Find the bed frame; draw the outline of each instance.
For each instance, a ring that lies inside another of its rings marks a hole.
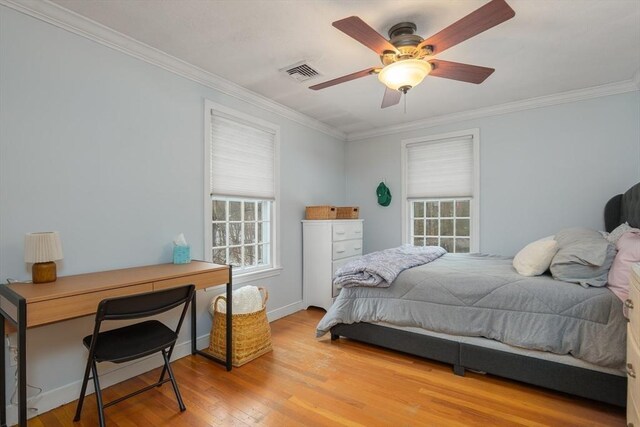
[[[464,375],[466,369],[476,370],[519,381],[619,406],[626,406],[627,390],[627,378],[588,369],[497,350],[466,343],[454,341],[363,322],[351,324],[339,324],[331,328],[331,340],[343,337],[451,364],[456,375]],[[640,227],[640,183],[629,189],[626,193],[614,196],[605,206],[605,227],[609,232],[626,221],[633,227]]]

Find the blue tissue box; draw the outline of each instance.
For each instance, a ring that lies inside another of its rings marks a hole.
[[[174,246],[173,251],[173,264],[186,264],[191,262],[190,250],[190,246]]]

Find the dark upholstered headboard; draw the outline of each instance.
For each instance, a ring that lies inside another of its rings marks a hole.
[[[605,227],[607,232],[610,232],[623,222],[628,222],[631,227],[640,228],[640,183],[632,187],[623,194],[616,195],[608,201],[605,207]]]

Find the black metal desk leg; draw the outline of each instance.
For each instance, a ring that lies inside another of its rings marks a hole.
[[[194,294],[191,307],[191,344],[192,356],[197,354],[225,365],[227,371],[232,371],[232,289],[232,267],[229,265],[229,274],[228,281],[226,285],[226,306],[227,310],[226,317],[227,322],[226,327],[226,361],[214,356],[208,352],[199,350],[196,347],[197,334],[196,327],[196,295]]]
[[[6,393],[7,377],[5,367],[6,359],[5,352],[7,348],[5,321],[9,322],[17,328],[18,336],[18,351],[19,355],[18,360],[18,383],[16,392],[19,398],[19,411],[18,413],[20,426],[26,426],[26,415],[27,411],[26,394],[26,329],[27,325],[26,320],[26,301],[6,286],[0,285],[0,337],[4,343],[1,350],[0,360],[0,364],[2,371],[0,382],[0,426],[6,427],[7,423],[7,414],[6,410],[8,402]]]
[[[22,298],[18,304],[18,322],[17,326],[18,332],[18,382],[19,410],[18,417],[20,426],[27,426],[27,406],[26,393],[27,389],[26,370],[26,331],[27,327],[26,306],[26,301]]]
[[[232,294],[233,290],[232,285],[232,266],[229,266],[229,273],[228,282],[226,286],[226,367],[227,371],[231,371],[232,367],[232,309]]]
[[[0,377],[0,424],[2,427],[6,427],[6,380],[5,353],[7,350],[7,341],[5,335],[5,318],[0,312],[0,337],[3,341],[3,345],[0,354],[0,366],[2,370]]]
[[[191,345],[192,355],[197,355],[196,341],[197,337],[196,324],[196,293],[194,292],[191,303]]]

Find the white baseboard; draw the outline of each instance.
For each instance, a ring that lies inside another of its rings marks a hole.
[[[119,365],[110,364],[106,369],[100,371],[100,379],[102,388],[108,387],[144,373],[163,365],[161,355],[156,355]],[[80,379],[58,388],[46,391],[28,400],[28,406],[37,408],[37,411],[28,410],[28,417],[31,418],[78,399],[82,383]],[[270,322],[302,310],[303,302],[299,301],[268,312],[267,316]],[[176,345],[172,358],[173,361],[191,354],[191,340]],[[7,425],[17,424],[18,420],[17,405],[7,405]],[[203,348],[209,346],[209,333],[197,337],[197,348]],[[87,390],[87,395],[93,394],[94,390],[90,380]]]
[[[161,354],[157,354],[128,363],[119,365],[110,364],[107,369],[100,371],[101,388],[105,388],[139,375],[163,365]],[[37,412],[29,409],[27,418],[31,418],[78,399],[82,382],[76,381],[55,389],[48,390],[37,396],[28,400],[28,407],[37,408]],[[191,340],[175,346],[172,361],[186,356],[191,355]],[[7,425],[12,425],[18,422],[18,416],[17,405],[7,405]],[[206,347],[210,341],[208,333],[197,338],[198,348]],[[87,389],[87,395],[93,394],[94,390],[91,380]]]
[[[283,317],[287,316],[304,309],[303,301],[298,301],[285,306],[268,312],[267,315],[269,322],[272,322]]]

